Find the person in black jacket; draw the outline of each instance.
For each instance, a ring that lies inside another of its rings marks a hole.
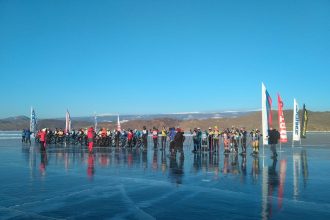
[[[280,133],[275,129],[273,129],[272,126],[268,132],[268,143],[270,144],[271,150],[273,154],[273,157],[277,157],[276,146],[278,142],[278,141],[280,138]]]

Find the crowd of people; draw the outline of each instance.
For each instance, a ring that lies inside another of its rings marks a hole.
[[[254,129],[248,133],[244,127],[239,129],[234,127],[225,129],[220,131],[216,125],[213,129],[210,126],[209,129],[202,132],[200,128],[195,128],[191,133],[193,137],[194,147],[193,152],[201,151],[203,146],[207,150],[215,152],[219,152],[221,142],[223,143],[224,153],[229,153],[233,152],[235,153],[239,153],[239,147],[241,147],[241,154],[246,154],[247,150],[248,138],[253,148],[253,154],[259,154],[259,141],[261,137],[261,133],[258,129]]]
[[[104,128],[95,131],[93,127],[86,129],[73,130],[69,132],[61,129],[57,129],[53,130],[44,128],[35,133],[36,141],[40,143],[41,148],[45,151],[46,145],[52,144],[59,145],[65,144],[72,145],[80,144],[88,147],[89,152],[92,152],[94,146],[106,147],[139,148],[147,149],[148,145],[148,136],[152,139],[153,146],[156,150],[159,146],[164,152],[168,146],[170,153],[180,152],[183,156],[183,145],[186,139],[186,135],[191,135],[193,143],[193,153],[202,151],[219,152],[221,144],[225,154],[234,153],[246,154],[248,145],[251,145],[253,155],[258,155],[259,151],[259,142],[262,135],[258,129],[254,129],[249,132],[243,127],[239,129],[235,127],[227,128],[220,131],[217,126],[211,127],[203,132],[200,128],[195,128],[186,133],[181,127],[167,129],[163,127],[159,130],[155,127],[148,130],[144,125],[142,130],[135,129],[111,130]],[[274,157],[277,157],[276,149],[276,145],[280,135],[276,129],[270,128],[269,133],[269,142]],[[30,137],[32,133],[28,128],[22,131],[22,142],[31,144]]]

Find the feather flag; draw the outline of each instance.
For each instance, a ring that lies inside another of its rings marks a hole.
[[[268,131],[272,125],[272,111],[271,107],[272,103],[272,100],[264,84],[262,82],[262,127],[263,139],[263,143],[264,145],[268,145]]]
[[[296,100],[297,99],[294,99],[294,103],[293,120],[293,141],[298,141],[302,140],[300,138],[300,128],[299,111],[299,106]]]
[[[301,138],[306,138],[307,127],[308,119],[308,112],[305,106],[305,104],[303,105],[302,116],[302,121],[301,126],[302,124],[301,133]]]
[[[278,122],[280,137],[280,142],[283,143],[287,143],[287,133],[285,121],[284,117],[283,108],[284,105],[282,100],[279,94],[278,95]]]
[[[30,124],[30,131],[34,133],[35,134],[36,134],[37,128],[37,120],[36,113],[33,107],[31,107],[31,111]]]
[[[71,131],[71,120],[69,111],[67,109],[66,116],[65,131],[66,133],[70,133]]]

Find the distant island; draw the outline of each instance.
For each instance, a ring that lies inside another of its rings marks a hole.
[[[233,112],[211,113],[185,113],[149,115],[124,115],[120,116],[121,126],[124,129],[141,129],[145,125],[149,129],[153,127],[161,128],[162,127],[180,127],[187,131],[196,127],[200,127],[203,131],[209,127],[217,126],[221,129],[233,126],[238,127],[244,127],[249,130],[257,128],[261,129],[261,111],[253,111],[251,112]],[[320,112],[311,112],[310,110],[307,131],[330,131],[330,111]],[[23,116],[19,116],[2,119],[0,119],[0,130],[4,130],[8,131],[13,130],[21,130],[29,127],[29,117]],[[38,119],[38,128],[65,128],[65,118],[59,118],[57,119]],[[94,117],[72,117],[72,126],[74,129],[85,128],[90,126],[94,126]],[[98,117],[98,128],[103,127],[111,129],[115,129],[117,125],[116,116],[111,116],[103,115]],[[288,131],[292,131],[292,121],[293,113],[291,109],[284,112],[287,129]],[[278,128],[277,117],[277,111],[273,111],[273,127]]]

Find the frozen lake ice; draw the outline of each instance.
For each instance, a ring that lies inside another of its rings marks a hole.
[[[271,159],[269,147],[265,146],[264,153],[257,157],[250,156],[251,146],[246,157],[233,154],[224,156],[222,144],[220,153],[205,153],[195,154],[191,153],[193,145],[188,137],[185,143],[185,157],[170,157],[167,151],[155,150],[150,143],[147,151],[136,149],[131,150],[110,148],[96,148],[92,155],[87,153],[86,147],[74,146],[48,146],[46,153],[40,152],[38,145],[22,145],[19,138],[13,133],[0,133],[0,219],[178,219],[330,219],[330,133],[309,133],[306,140],[292,148],[291,143],[282,147],[277,160]]]

